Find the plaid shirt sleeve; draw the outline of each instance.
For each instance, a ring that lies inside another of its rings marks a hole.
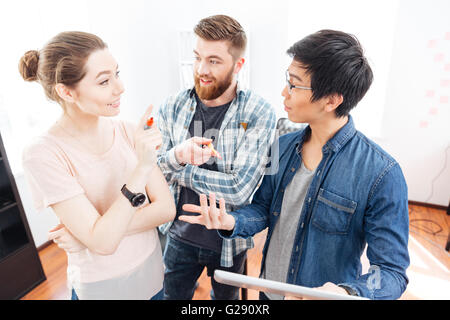
[[[235,157],[224,153],[225,167],[233,168],[227,172],[215,172],[191,165],[186,165],[185,170],[180,173],[179,184],[194,190],[198,193],[208,194],[214,191],[217,199],[224,198],[225,202],[235,208],[239,207],[249,202],[251,196],[254,192],[264,172],[267,159],[267,155],[275,132],[276,118],[274,111],[268,103],[261,99],[257,99],[254,106],[248,111],[252,113],[252,119],[245,130],[245,134],[242,141],[236,146],[236,131],[225,132],[222,140],[225,145],[232,144],[234,148],[221,148],[224,150],[233,150]]]
[[[178,163],[175,157],[173,141],[172,136],[172,132],[170,129],[174,122],[168,115],[173,114],[167,110],[174,105],[173,97],[171,97],[159,108],[157,116],[157,122],[158,128],[162,135],[162,143],[158,157],[158,164],[161,170],[165,176],[168,183],[170,185],[178,180],[178,175],[185,167]]]

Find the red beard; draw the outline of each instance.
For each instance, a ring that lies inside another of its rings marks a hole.
[[[225,78],[225,79],[221,81],[217,81],[214,77],[205,79],[213,81],[213,84],[206,87],[205,86],[201,86],[200,81],[200,77],[196,73],[194,74],[195,88],[197,94],[200,99],[205,100],[213,100],[219,97],[228,89],[232,82],[233,78],[233,68],[229,73]]]

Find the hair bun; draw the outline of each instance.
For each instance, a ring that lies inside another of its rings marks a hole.
[[[37,75],[38,69],[39,55],[39,51],[35,50],[31,50],[26,52],[20,60],[19,63],[19,71],[21,75],[25,81],[35,81],[38,79]]]

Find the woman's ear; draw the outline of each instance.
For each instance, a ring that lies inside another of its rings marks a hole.
[[[325,111],[328,112],[334,112],[336,108],[340,106],[342,103],[344,99],[342,94],[338,94],[336,93],[328,96],[327,99],[325,107]]]
[[[55,90],[58,95],[62,100],[66,102],[73,103],[75,102],[74,95],[74,91],[70,89],[66,86],[63,84],[59,83],[55,85]]]

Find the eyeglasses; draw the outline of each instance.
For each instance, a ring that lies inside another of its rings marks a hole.
[[[293,85],[290,81],[290,77],[289,72],[287,69],[285,74],[286,76],[286,84],[288,88],[288,92],[290,96],[292,93],[292,89],[295,88],[306,90],[312,90],[312,88],[310,87],[301,86],[297,86]]]

